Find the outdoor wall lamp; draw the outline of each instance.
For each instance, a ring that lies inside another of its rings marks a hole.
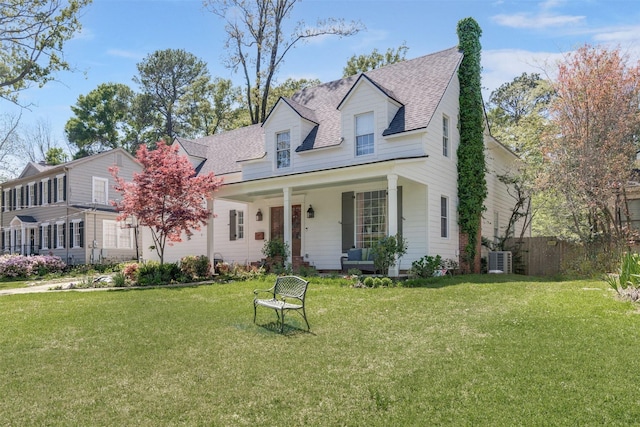
[[[262,221],[263,219],[263,215],[260,209],[259,208],[256,214],[256,221]]]
[[[315,214],[315,213],[311,205],[310,205],[307,211],[307,218],[314,218]]]

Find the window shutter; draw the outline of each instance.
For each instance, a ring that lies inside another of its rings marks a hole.
[[[47,227],[48,237],[48,241],[49,249],[51,249],[55,247],[55,245],[52,239],[52,230],[53,226],[51,224]]]
[[[75,223],[70,222],[68,228],[69,226],[68,238],[65,242],[65,244],[68,244],[67,248],[73,248],[73,237],[76,225]]]
[[[231,241],[235,241],[237,236],[236,235],[236,217],[237,215],[236,210],[230,210],[229,213],[229,240]]]
[[[49,204],[52,203],[52,181],[50,178],[47,182],[47,199]]]
[[[43,203],[43,184],[41,180],[38,186],[39,187],[38,194],[39,192],[38,197],[37,204],[42,205]]]
[[[5,191],[2,191],[2,200],[1,207],[4,211],[5,205],[5,201],[6,195]]]
[[[62,241],[63,245],[62,247],[64,248],[66,244],[66,225],[67,225],[66,223],[61,225],[62,227]]]
[[[50,244],[50,247],[53,248],[57,248],[58,246],[57,238],[58,234],[58,229],[57,231],[58,225],[56,224],[53,225],[52,235],[55,239],[55,241],[52,240]]]
[[[21,204],[20,208],[23,208],[25,205],[25,188],[24,186],[20,188],[21,198]]]
[[[397,227],[398,233],[397,231],[398,236],[402,237],[403,235],[403,228],[402,230],[403,223],[403,219],[402,204],[403,206],[402,197],[402,186],[398,186],[397,189],[397,220],[398,222]]]
[[[57,177],[52,179],[53,183],[53,194],[51,198],[57,202],[60,200],[57,200],[57,187],[58,181]]]
[[[65,174],[63,177],[63,201],[66,201],[67,193],[67,177]]]
[[[342,192],[342,252],[346,253],[350,248],[354,247],[354,219],[354,192]]]
[[[79,241],[78,243],[79,247],[84,247],[84,221],[80,221],[75,225],[79,227]]]
[[[43,246],[42,247],[43,237],[43,227],[39,227],[39,249],[42,250]]]
[[[12,199],[12,210],[14,210],[16,209],[17,197],[17,189],[14,188],[12,191],[13,196]]]
[[[25,194],[25,201],[24,199],[23,204],[25,207],[29,206],[30,193],[30,189],[28,185],[25,189],[24,196]]]

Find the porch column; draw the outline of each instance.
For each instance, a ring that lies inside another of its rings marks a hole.
[[[284,242],[288,245],[288,250],[286,259],[286,263],[292,263],[292,218],[291,195],[291,187],[283,187],[284,209]]]
[[[388,195],[388,236],[395,236],[398,232],[398,227],[397,192],[397,186],[398,176],[394,174],[387,175],[388,187],[387,191]],[[388,275],[391,277],[397,277],[399,274],[399,267],[396,260],[396,265],[389,268]]]
[[[211,263],[212,269],[212,274],[215,270],[214,259],[215,259],[214,236],[214,201],[213,197],[209,200],[207,200],[207,208],[211,213],[208,219],[207,224],[207,230],[206,234],[207,242],[207,255]]]
[[[21,243],[20,254],[23,255],[27,255],[25,252],[26,246],[25,241],[26,243],[26,235],[24,225],[21,225],[21,231],[20,229],[21,237]]]

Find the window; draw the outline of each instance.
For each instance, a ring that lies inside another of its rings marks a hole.
[[[42,224],[41,225],[41,249],[49,249],[49,223],[44,223]]]
[[[356,247],[361,248],[369,248],[373,246],[378,239],[386,236],[387,230],[386,222],[387,206],[387,196],[385,190],[356,193]]]
[[[441,197],[441,238],[448,238],[449,234],[448,231],[448,214],[449,210],[448,205],[448,197]]]
[[[22,253],[22,230],[20,229],[15,229],[14,231],[15,235],[15,239],[14,252]]]
[[[374,154],[374,117],[373,112],[356,116],[356,155],[358,156],[370,154]]]
[[[56,224],[56,231],[55,235],[56,241],[56,248],[60,249],[65,247],[65,230],[66,226],[63,222],[59,222],[57,223]]]
[[[60,202],[65,200],[65,183],[64,176],[60,175],[56,177],[56,202]]]
[[[443,115],[442,125],[443,125],[442,133],[443,147],[443,156],[448,157],[449,157],[449,119],[447,116]]]
[[[10,200],[11,194],[10,190],[4,190],[3,195],[3,211],[5,211],[5,212],[10,210]]]
[[[286,168],[290,167],[290,135],[289,130],[285,132],[281,132],[276,135],[276,160],[278,169],[282,168]]]
[[[11,230],[7,228],[7,229],[4,230],[4,243],[3,248],[4,252],[10,252],[11,234]]]
[[[237,210],[236,227],[236,231],[237,239],[243,239],[244,237],[244,211],[239,210],[238,212]]]
[[[27,188],[28,200],[28,207],[32,207],[36,205],[36,198],[35,183],[29,183]]]
[[[49,203],[50,197],[50,183],[49,178],[46,178],[42,180],[41,199],[41,205],[46,205]]]
[[[107,204],[108,200],[108,180],[104,178],[93,177],[93,181],[92,200],[93,203],[102,204]]]
[[[82,231],[83,225],[82,221],[78,220],[74,220],[71,224],[71,233],[72,239],[71,246],[74,248],[78,248],[83,246],[82,237]]]
[[[23,189],[21,186],[17,186],[15,190],[16,194],[16,198],[15,209],[21,209],[22,205],[22,199]]]
[[[103,242],[104,248],[115,249],[131,249],[133,240],[132,235],[133,229],[126,226],[125,224],[110,220],[103,220]]]

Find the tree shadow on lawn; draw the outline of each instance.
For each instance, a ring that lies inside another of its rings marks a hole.
[[[528,276],[513,274],[470,274],[466,275],[461,275],[415,279],[409,279],[400,285],[408,288],[420,288],[437,289],[464,284],[486,284],[528,282],[559,282],[565,280],[560,280],[556,277],[550,277]]]

